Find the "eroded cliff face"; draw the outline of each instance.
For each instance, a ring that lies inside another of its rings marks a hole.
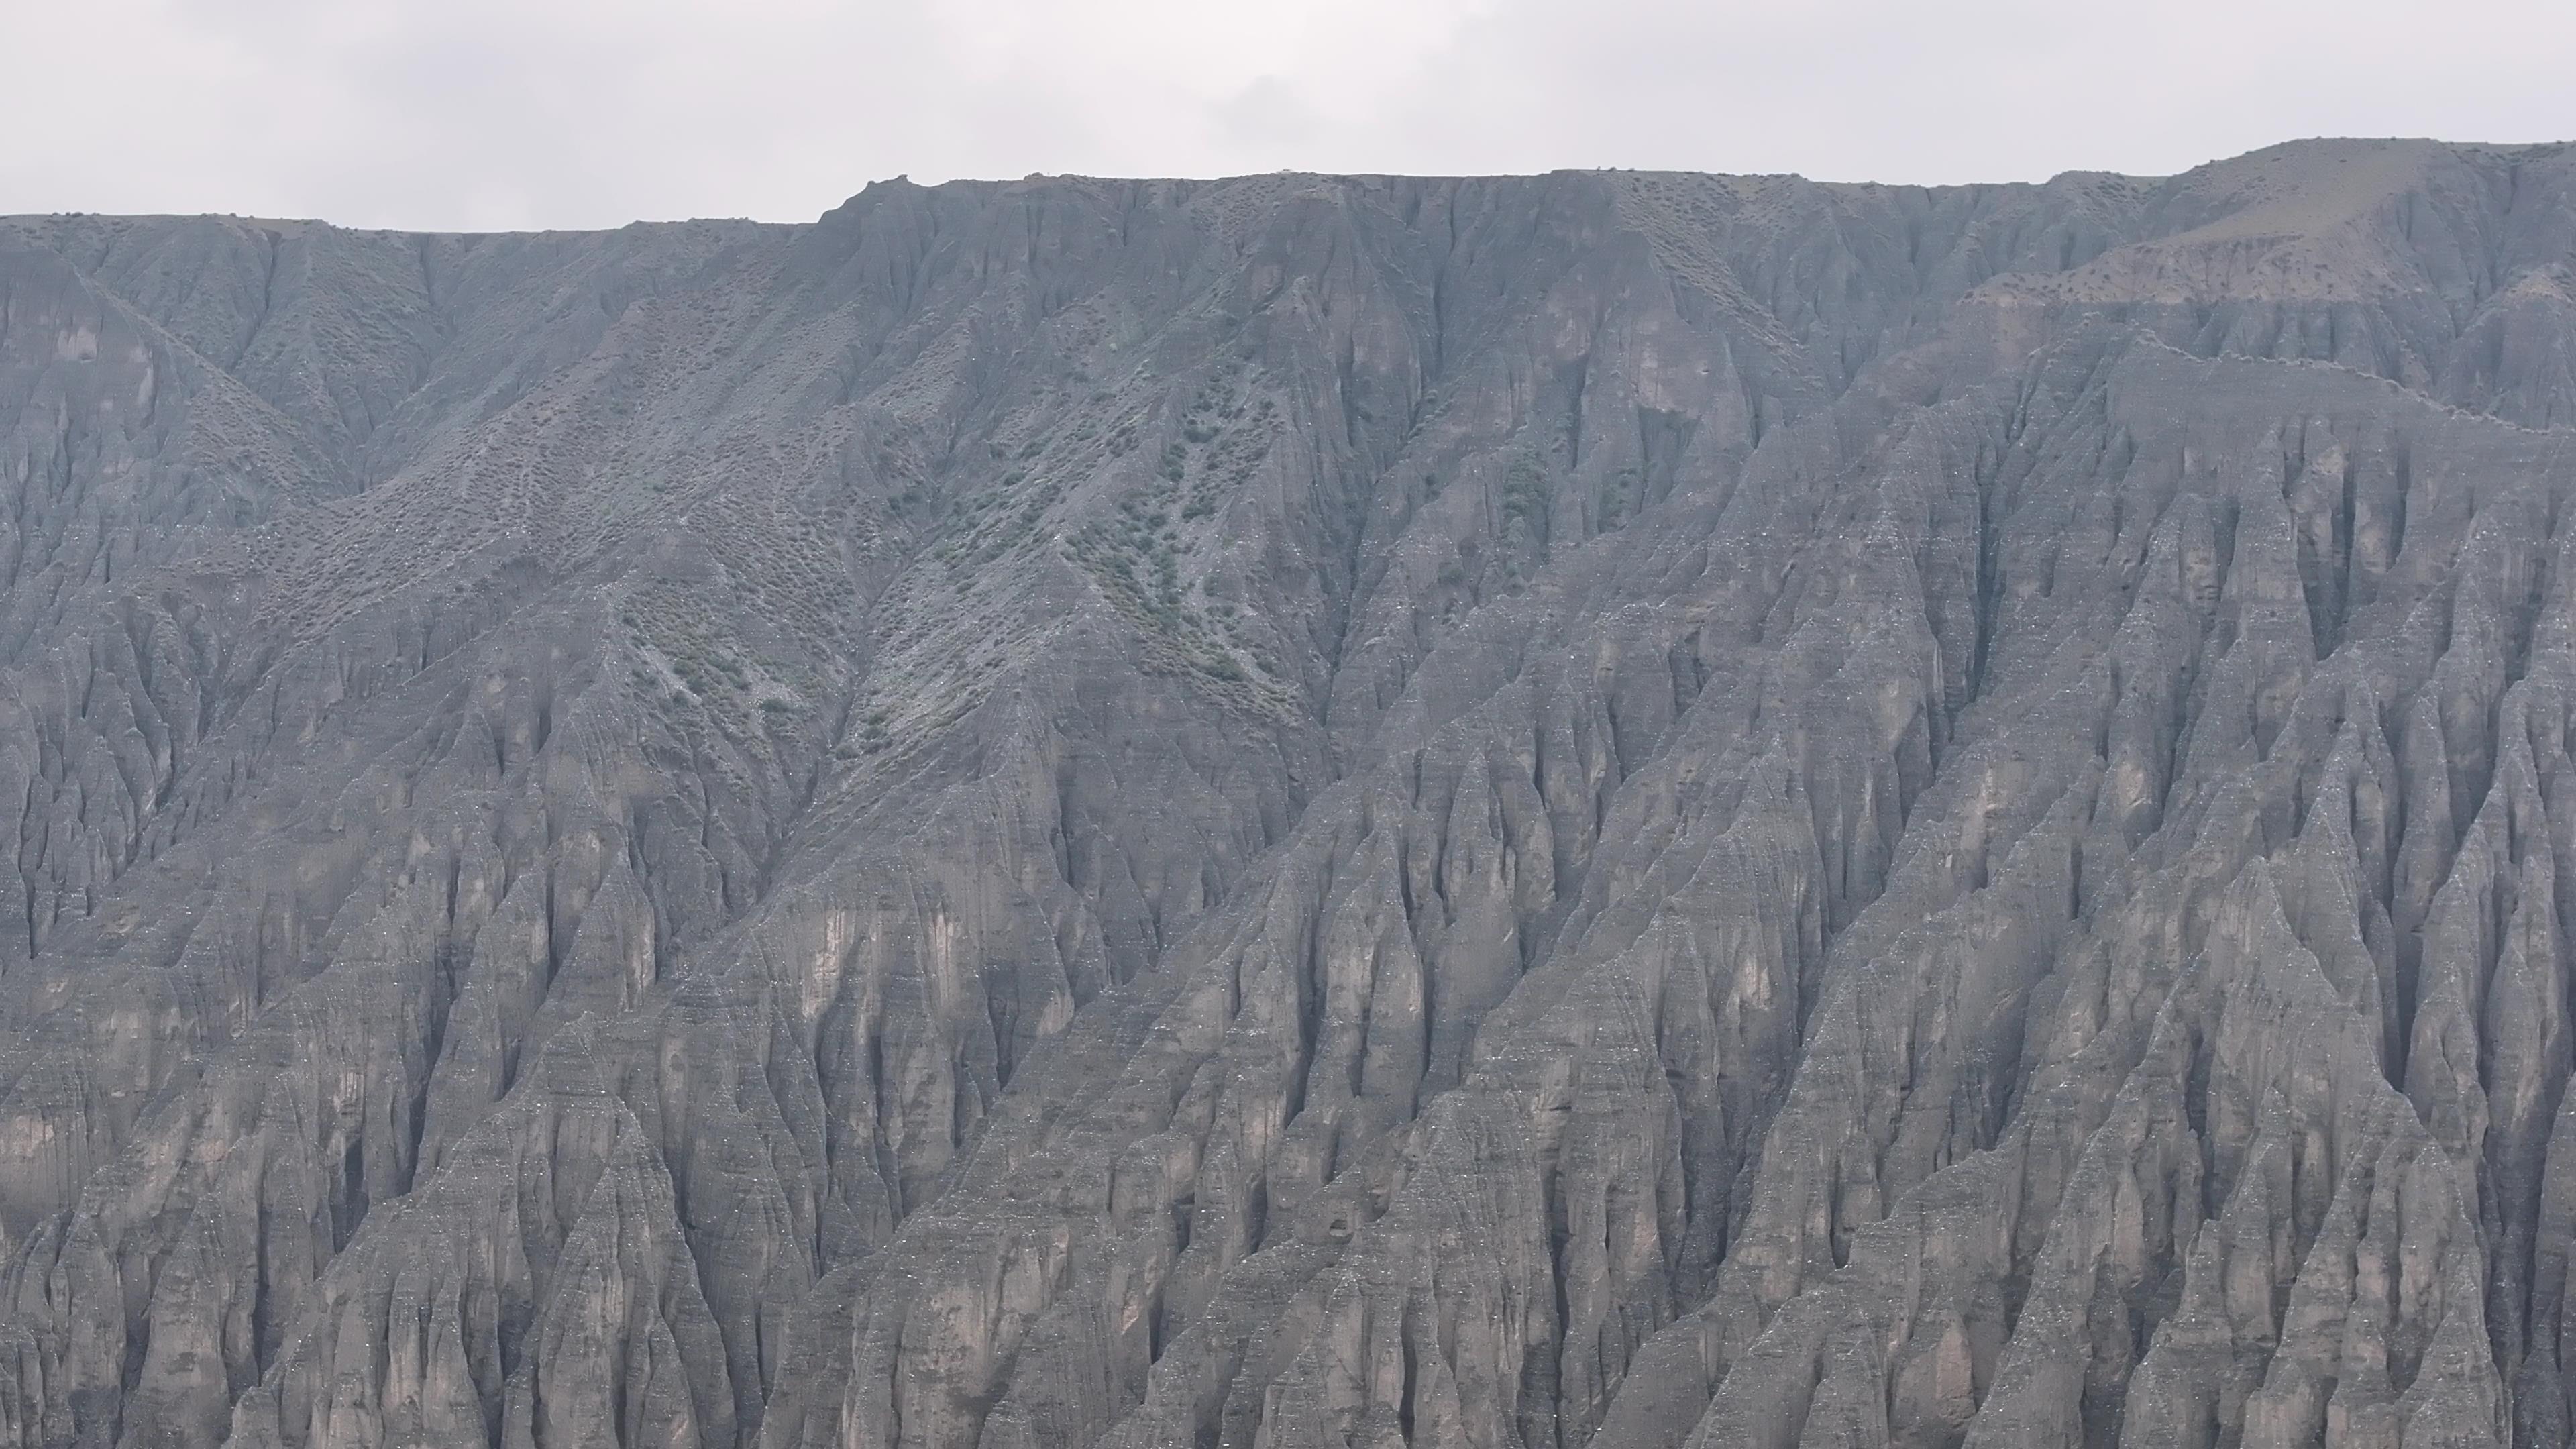
[[[877,185],[810,227],[693,223],[581,236],[404,236],[230,219],[23,218],[0,229],[0,799],[16,807],[0,1002],[0,1443],[105,1449],[1571,1447],[2561,1445],[2576,1431],[2576,1005],[2576,450],[2576,150],[2318,141],[2156,179],[1932,190],[1674,175]]]

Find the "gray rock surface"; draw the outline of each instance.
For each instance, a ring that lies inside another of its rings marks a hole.
[[[2576,148],[2311,141],[2156,179],[1934,190],[1664,174],[876,185],[809,227],[696,222],[581,235],[409,236],[230,218],[16,218],[0,234],[0,803],[16,811],[0,957],[0,1445],[94,1449],[1053,1449],[2559,1446],[2576,1396],[2576,405]]]

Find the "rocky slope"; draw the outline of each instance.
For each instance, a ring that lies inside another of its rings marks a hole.
[[[1221,1447],[2558,1446],[2576,1432],[2576,1097],[2576,149],[2315,141],[2171,177],[1932,190],[1657,174],[874,186],[811,226],[692,223],[580,235],[408,236],[229,218],[21,218],[0,228],[0,801],[16,810],[0,956],[0,1444],[108,1449]]]

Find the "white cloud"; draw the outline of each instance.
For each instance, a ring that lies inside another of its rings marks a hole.
[[[2433,14],[2389,0],[2173,0],[2157,8],[2014,0],[1775,0],[1761,4],[1676,0],[991,0],[983,5],[911,0],[0,0],[0,45],[13,55],[13,142],[0,150],[0,210],[229,211],[415,227],[590,226],[694,214],[807,219],[875,177],[1019,176],[1033,171],[1197,175],[1280,169],[1477,173],[1610,165],[1809,174],[1906,182],[2030,179],[2081,166],[2161,173],[2294,136],[2347,133],[2528,141],[2576,133],[2576,113],[2562,101],[2576,46],[2561,0],[2461,0]]]

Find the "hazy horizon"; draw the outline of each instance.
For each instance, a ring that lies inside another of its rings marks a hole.
[[[2396,5],[2181,3],[2144,23],[2091,10],[1992,0],[1932,13],[1883,1],[1702,7],[1671,0],[1617,0],[1574,13],[1528,0],[1432,0],[1401,7],[1309,0],[1220,15],[1169,0],[1063,6],[1014,0],[979,5],[775,3],[751,11],[690,0],[464,0],[454,5],[247,0],[216,13],[166,0],[102,0],[86,7],[23,8],[3,26],[22,53],[58,58],[20,81],[49,141],[0,156],[0,211],[252,215],[415,230],[596,229],[642,219],[809,220],[877,178],[1000,180],[1045,175],[1215,177],[1287,170],[1333,174],[1480,175],[1599,169],[1696,171],[1924,185],[2037,181],[2074,169],[2157,176],[2297,138],[2401,136],[2526,145],[2576,133],[2556,82],[2576,60],[2576,31],[2534,0],[2479,0],[2418,31]]]

